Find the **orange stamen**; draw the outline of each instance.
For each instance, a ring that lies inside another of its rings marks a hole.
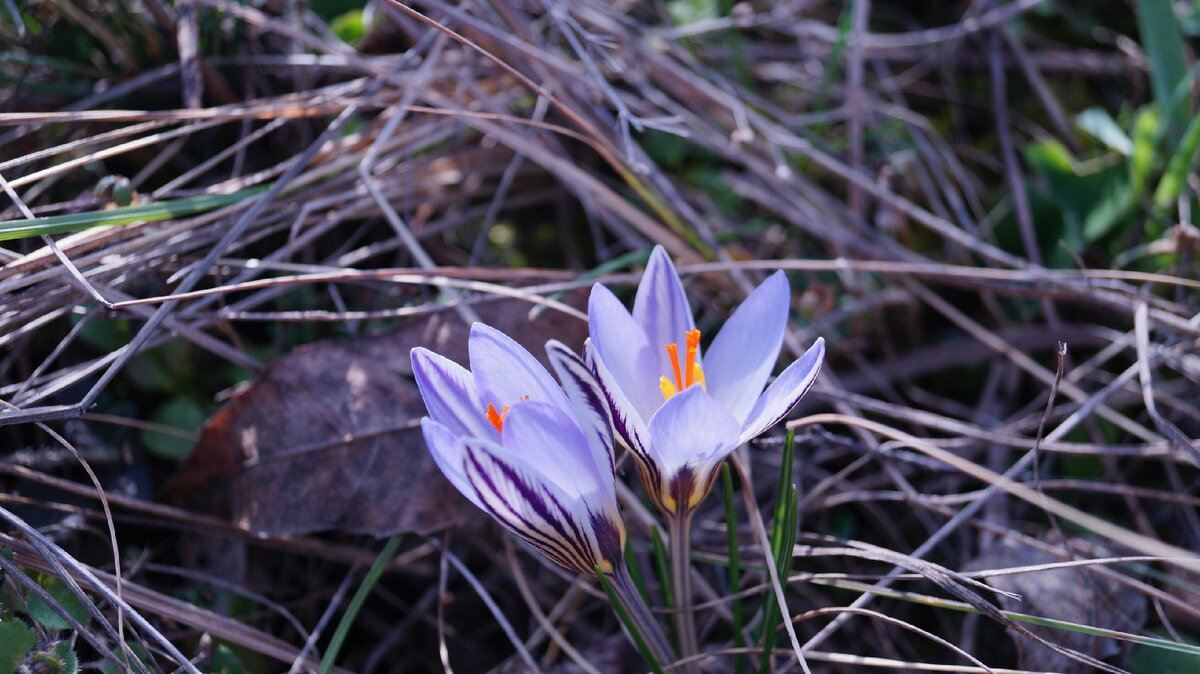
[[[674,343],[665,345],[670,358],[673,370],[675,386],[677,390],[681,390],[685,388],[684,383],[684,379],[682,375],[678,355],[677,344]]]
[[[503,406],[500,412],[498,412],[493,404],[489,403],[487,407],[486,417],[489,422],[495,427],[498,432],[502,432],[504,420],[509,410],[509,406]]]
[[[696,359],[701,334],[698,329],[692,329],[686,335],[686,343],[685,362],[683,370],[686,375],[684,387],[691,387],[695,382],[695,371]]]

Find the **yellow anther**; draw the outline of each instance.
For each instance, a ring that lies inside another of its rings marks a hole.
[[[665,400],[667,400],[674,396],[678,391],[677,387],[666,377],[662,376],[659,383],[660,390]]]
[[[705,381],[703,371],[698,361],[701,332],[697,329],[692,329],[686,333],[684,360],[681,367],[677,342],[664,345],[668,354],[674,381],[665,376],[661,376],[659,384],[664,399],[669,399],[680,391],[694,385],[704,386]]]

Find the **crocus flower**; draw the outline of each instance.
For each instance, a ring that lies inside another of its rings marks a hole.
[[[782,345],[788,315],[790,288],[782,270],[767,278],[735,311],[703,354],[700,347],[700,331],[696,329],[686,294],[669,257],[661,247],[655,247],[636,293],[632,315],[604,285],[593,286],[589,302],[589,339],[585,348],[585,360],[597,375],[608,402],[616,429],[634,455],[641,476],[655,504],[670,515],[690,513],[710,490],[722,461],[737,446],[755,437],[783,418],[807,392],[818,375],[824,357],[824,341],[820,338],[764,390]]]
[[[484,324],[473,324],[469,339],[470,371],[426,349],[417,347],[411,351],[412,369],[430,416],[420,420],[425,439],[435,461],[451,483],[468,499],[551,560],[568,569],[593,575],[597,568],[609,575],[621,564],[625,533],[616,503],[611,416],[593,374],[575,354],[558,342],[548,342],[546,351],[569,396],[531,354],[506,335]]]

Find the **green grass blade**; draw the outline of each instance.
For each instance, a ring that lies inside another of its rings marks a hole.
[[[853,24],[854,14],[854,3],[846,2],[837,25],[837,35],[825,64],[824,73],[818,88],[819,95],[823,98],[827,95],[832,84],[840,75],[843,54],[847,45],[849,33]]]
[[[634,552],[631,539],[627,540],[623,554],[631,577],[637,589],[643,600],[647,605],[651,605],[650,595],[643,576],[640,565]]]
[[[663,597],[664,607],[671,610],[675,605],[670,578],[670,566],[666,547],[659,530],[656,528],[652,530],[652,557],[654,562],[655,572]],[[667,620],[668,626],[673,642],[678,648],[679,640],[673,620]]]
[[[722,465],[722,480],[727,532],[728,566],[728,580],[731,593],[736,594],[740,586],[741,571],[738,547],[738,534],[732,475],[731,470],[727,462]],[[744,623],[743,607],[741,599],[734,599],[730,607],[731,611],[734,648],[741,648],[745,645],[742,632]],[[733,674],[741,674],[744,668],[744,657],[740,652],[733,656]]]
[[[102,210],[0,222],[0,241],[71,232],[102,226],[121,226],[139,222],[166,220],[201,213],[236,203],[262,192],[264,188],[253,188],[228,194],[213,194],[161,202]]]
[[[1010,611],[1000,611],[1004,616],[1016,621],[1094,636],[1121,640],[1163,650],[1183,653],[1200,657],[1200,645],[1189,644],[1075,623]],[[878,587],[870,584],[847,580],[814,578],[810,581],[816,584],[842,588],[922,605],[969,613],[980,613],[977,609],[965,603],[917,593]]]
[[[372,589],[382,575],[387,565],[391,561],[403,539],[403,535],[395,535],[388,540],[360,584],[340,620],[319,665],[318,674],[327,674],[332,668],[349,631]]]
[[[1153,203],[1156,214],[1165,215],[1174,205],[1185,184],[1200,142],[1200,113],[1197,113],[1190,122],[1177,148],[1170,158],[1153,196]]]
[[[794,448],[795,442],[794,431],[788,430],[785,440],[781,460],[780,475],[777,490],[778,495],[773,517],[771,537],[771,552],[781,579],[786,578],[785,567],[790,569],[790,562],[792,545],[788,541],[794,541],[795,522],[794,505],[797,501],[797,491],[793,481]],[[763,646],[759,669],[764,674],[769,671],[772,650],[776,639],[779,616],[775,594],[769,591],[764,598],[761,615],[762,621],[756,638]],[[790,524],[792,532],[787,532]]]
[[[662,667],[653,654],[644,636],[629,614],[628,610],[621,601],[611,582],[603,571],[597,566],[596,575],[616,614],[634,641],[635,645],[645,661],[655,674],[664,674]]]
[[[1171,137],[1176,137],[1188,116],[1188,102],[1186,98],[1177,98],[1174,94],[1187,75],[1187,67],[1185,59],[1181,28],[1172,8],[1172,0],[1136,0],[1137,19],[1141,42],[1150,63],[1151,85],[1156,102],[1167,123]]]

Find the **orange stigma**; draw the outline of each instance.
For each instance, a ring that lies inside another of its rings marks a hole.
[[[702,368],[697,361],[701,332],[697,329],[692,329],[686,333],[685,352],[683,365],[680,364],[677,343],[665,344],[670,360],[674,377],[674,382],[664,376],[660,377],[659,386],[665,400],[669,399],[680,391],[697,384],[704,386],[705,380]]]
[[[498,432],[502,432],[504,420],[509,410],[509,406],[506,405],[498,412],[493,404],[489,403],[487,407],[486,417],[489,422],[495,427]]]
[[[492,402],[487,405],[486,418],[498,432],[502,432],[505,418],[509,411],[510,407],[506,404],[498,411]],[[530,395],[524,395],[519,398],[520,401],[529,401]]]

